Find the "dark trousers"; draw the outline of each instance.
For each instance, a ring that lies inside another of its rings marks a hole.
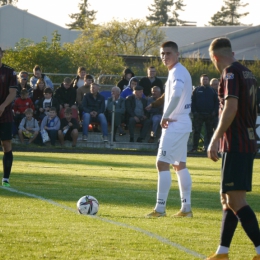
[[[150,130],[151,126],[151,121],[150,119],[146,119],[139,122],[136,122],[134,118],[135,117],[130,117],[129,119],[128,126],[129,130],[130,138],[134,138],[134,134],[135,126],[136,124],[140,124],[142,125],[140,133],[140,137],[144,140],[147,135],[147,134]]]
[[[207,143],[204,145],[208,146],[213,134],[213,129],[215,116],[209,115],[199,114],[195,114],[193,117],[193,122],[192,120],[193,128],[193,149],[197,149],[198,147],[200,136],[201,131],[203,124],[204,123],[205,123],[206,133],[206,137]],[[206,146],[205,149],[207,148]]]

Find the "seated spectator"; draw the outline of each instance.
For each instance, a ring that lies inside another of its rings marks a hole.
[[[137,86],[139,82],[137,78],[136,77],[132,77],[129,81],[129,85],[121,92],[120,96],[125,99],[127,98],[125,97],[132,95],[133,93],[134,87],[136,87]]]
[[[71,80],[69,77],[65,77],[63,82],[59,88],[57,88],[54,94],[54,97],[57,99],[60,106],[60,110],[70,107],[73,109],[77,109],[76,102],[76,89],[71,86]]]
[[[39,65],[35,65],[35,67],[33,69],[33,74],[34,74],[30,79],[30,86],[34,89],[36,88],[36,84],[38,79],[41,78],[45,81],[45,85],[53,90],[54,89],[53,84],[49,77],[42,73],[41,70],[40,66]]]
[[[126,107],[126,111],[129,121],[128,120],[128,125],[130,137],[130,142],[134,142],[134,133],[135,125],[137,124],[141,124],[142,126],[140,133],[140,135],[137,139],[137,142],[141,142],[146,138],[148,131],[149,133],[151,123],[150,119],[148,117],[149,115],[146,109],[145,109],[147,105],[147,100],[141,96],[143,96],[143,89],[142,87],[137,85],[134,90],[133,95],[127,97],[125,103]]]
[[[51,88],[48,87],[44,89],[44,98],[40,99],[36,107],[36,119],[41,121],[44,117],[48,115],[50,107],[54,107],[56,108],[56,112],[59,113],[59,107],[60,107],[57,99],[52,96],[53,94],[53,92]]]
[[[44,89],[46,88],[45,81],[41,78],[40,78],[37,80],[36,87],[33,91],[33,96],[32,98],[34,105],[37,105],[40,100],[40,99],[44,98]]]
[[[88,127],[91,121],[92,122],[100,122],[103,135],[103,141],[106,142],[108,141],[108,130],[107,121],[104,113],[105,111],[105,98],[101,95],[98,93],[99,89],[99,85],[95,83],[92,83],[90,87],[90,93],[87,93],[84,97],[82,102],[83,116],[82,115],[83,121],[83,140],[87,142],[88,136]]]
[[[151,95],[151,90],[153,86],[156,86],[160,88],[162,94],[163,92],[163,85],[162,81],[158,78],[156,76],[156,70],[154,66],[149,66],[151,67],[147,68],[147,76],[140,79],[139,85],[143,87],[144,95],[147,97]]]
[[[119,96],[121,91],[119,87],[113,87],[111,91],[111,97],[108,98],[107,103],[106,114],[108,122],[112,123],[112,117],[113,105],[115,105],[114,125],[113,137],[113,141],[116,141],[115,136],[118,128],[120,128],[122,132],[121,125],[121,124],[123,121],[125,113],[125,99]]]
[[[58,116],[57,115],[57,111],[55,107],[50,107],[49,109],[49,113],[43,119],[41,123],[41,130],[45,129],[48,133],[50,140],[52,146],[55,146],[55,143],[58,136],[58,131],[60,128],[60,120]]]
[[[121,92],[129,85],[129,80],[133,77],[135,76],[131,69],[127,68],[126,68],[123,73],[123,77],[122,78],[117,84],[118,87],[120,88]]]
[[[76,90],[76,101],[79,111],[79,116],[81,121],[82,119],[82,113],[83,111],[81,106],[83,98],[85,94],[90,92],[90,86],[94,81],[93,77],[91,75],[87,74],[84,78],[84,85]]]
[[[156,108],[152,108],[149,110],[150,118],[152,122],[152,129],[150,138],[148,141],[148,143],[154,143],[154,139],[155,140],[158,128],[160,125],[161,120],[163,112],[163,105],[160,106]],[[160,87],[156,86],[154,86],[151,91],[152,95],[152,97],[149,97],[147,101],[148,101],[148,105],[149,105],[156,100],[161,96],[161,91]]]
[[[14,102],[13,108],[14,114],[14,119],[16,130],[18,130],[19,125],[21,121],[25,116],[25,114],[24,113],[27,108],[32,108],[33,111],[35,108],[32,101],[28,96],[28,92],[26,89],[22,89],[20,95],[21,93],[21,97],[17,98]],[[16,132],[12,134],[16,134],[18,132],[14,131]]]
[[[84,67],[79,67],[77,71],[77,75],[76,78],[73,79],[71,83],[72,87],[76,89],[80,88],[80,87],[84,86],[85,83],[84,80],[86,73],[86,68]]]
[[[21,143],[24,143],[24,138],[29,139],[28,144],[32,143],[35,140],[39,133],[39,126],[38,121],[34,118],[33,117],[33,109],[29,108],[27,108],[24,113],[25,115],[25,116],[20,123],[18,132],[19,138]]]
[[[74,118],[72,116],[72,109],[69,107],[68,106],[65,110],[65,114],[64,112],[65,117],[61,119],[61,122],[60,129],[58,132],[58,137],[60,142],[63,147],[64,143],[64,140],[67,140],[72,141],[72,147],[76,147],[76,145],[78,137],[78,132],[79,126],[78,121]]]
[[[22,89],[26,89],[28,93],[28,97],[32,99],[33,92],[33,88],[28,84],[28,73],[25,71],[21,71],[18,76],[18,78],[17,93],[16,98],[21,97],[21,91]]]

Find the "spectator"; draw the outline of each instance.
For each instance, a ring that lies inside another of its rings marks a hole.
[[[54,97],[57,99],[60,106],[60,110],[70,107],[73,109],[77,109],[76,102],[76,89],[71,86],[71,80],[69,77],[65,77],[63,83],[61,83],[60,87],[56,89],[55,94],[54,92]]]
[[[44,98],[40,99],[40,100],[37,105],[36,110],[37,119],[41,121],[44,117],[48,115],[50,107],[55,107],[56,109],[56,113],[59,113],[59,105],[58,100],[54,97],[53,96],[53,92],[51,88],[48,87],[44,89]]]
[[[25,114],[24,113],[27,108],[32,108],[33,111],[35,108],[32,101],[28,96],[28,92],[26,89],[22,89],[20,95],[21,93],[21,97],[17,98],[14,103],[13,107],[14,115],[14,120],[16,129],[14,134],[16,134],[20,123],[21,121],[25,116]]]
[[[120,96],[125,99],[127,98],[125,97],[132,95],[133,93],[134,88],[138,85],[139,82],[137,78],[136,77],[132,77],[129,81],[129,85],[121,92]],[[145,97],[144,94],[143,97]]]
[[[33,92],[33,88],[28,84],[28,72],[24,71],[21,71],[18,76],[18,78],[17,93],[16,98],[21,97],[21,91],[22,89],[26,89],[28,93],[28,97],[32,99]]]
[[[75,77],[71,83],[72,87],[76,89],[80,88],[80,87],[84,86],[85,83],[84,80],[86,73],[86,68],[84,67],[78,67],[76,79]]]
[[[83,116],[83,140],[87,142],[88,136],[88,127],[91,121],[92,122],[100,122],[103,135],[103,141],[106,142],[108,141],[108,129],[107,122],[106,118],[104,114],[105,110],[105,98],[101,95],[98,93],[99,89],[99,85],[95,83],[92,83],[90,87],[90,93],[87,93],[84,97],[82,102]]]
[[[28,144],[32,143],[35,140],[39,133],[39,126],[38,121],[34,118],[33,117],[33,109],[29,108],[27,108],[24,113],[25,115],[25,116],[22,120],[19,126],[18,134],[21,143],[24,143],[24,138],[28,138],[29,139]]]
[[[34,105],[37,105],[40,100],[40,99],[44,98],[44,89],[46,88],[45,81],[41,78],[40,78],[37,80],[36,87],[33,91],[33,95],[32,99],[34,103]]]
[[[216,91],[216,94],[218,94],[218,91],[219,79],[215,78],[212,78],[210,82],[210,86]],[[213,126],[213,130],[215,130],[217,128],[218,122],[218,117],[219,115],[218,110],[214,118]],[[210,143],[210,140],[209,141]]]
[[[65,110],[65,114],[64,112],[65,117],[61,119],[61,122],[60,129],[58,132],[58,137],[60,142],[63,147],[64,143],[64,140],[67,140],[72,141],[72,147],[76,147],[76,145],[78,137],[78,132],[79,126],[78,121],[74,118],[72,116],[72,109],[69,107],[68,106]]]
[[[150,118],[152,122],[152,129],[150,138],[148,141],[148,143],[154,143],[154,139],[155,140],[158,128],[160,125],[161,120],[163,112],[163,105],[160,106],[155,108],[152,108],[149,110]],[[151,91],[152,93],[152,97],[149,97],[147,101],[148,101],[148,105],[149,105],[156,100],[161,96],[161,88],[157,86],[153,86]]]
[[[60,120],[58,116],[57,115],[57,111],[55,107],[51,107],[50,106],[48,115],[46,115],[43,119],[41,123],[41,130],[45,129],[48,133],[50,140],[52,146],[55,146],[55,143],[58,135],[58,131],[60,128]]]
[[[143,87],[143,90],[144,94],[146,97],[151,96],[151,90],[153,86],[156,86],[160,88],[162,94],[164,92],[163,89],[163,85],[162,81],[158,78],[156,76],[156,68],[153,66],[151,66],[147,68],[147,77],[144,77],[140,79],[139,85]]]
[[[209,78],[206,74],[202,74],[200,78],[201,85],[193,90],[192,99],[191,111],[193,116],[193,131],[194,129],[193,138],[193,148],[188,152],[196,152],[198,148],[201,130],[203,123],[205,123],[207,136],[207,140],[210,141],[213,134],[213,126],[214,120],[218,112],[218,98],[216,92],[210,87],[209,82]],[[208,142],[204,148],[207,150]]]
[[[133,77],[135,76],[131,69],[130,68],[126,68],[123,73],[123,77],[122,78],[117,84],[118,87],[120,88],[121,92],[129,85],[129,80]]]
[[[149,131],[151,123],[150,119],[148,119],[149,114],[148,113],[145,109],[147,105],[147,100],[141,96],[143,96],[143,89],[142,87],[137,85],[134,89],[133,95],[127,97],[125,103],[126,101],[126,110],[128,121],[128,125],[130,137],[130,142],[134,142],[134,133],[135,125],[137,124],[141,124],[142,126],[140,133],[140,135],[137,139],[137,142],[141,142],[146,138],[147,134]]]
[[[107,102],[107,106],[106,111],[107,121],[111,123],[112,121],[112,115],[113,105],[115,105],[114,125],[113,140],[115,143],[116,139],[115,137],[118,127],[122,134],[123,135],[121,124],[124,120],[125,110],[125,99],[119,96],[121,91],[119,87],[116,86],[112,88],[111,93],[111,97],[108,98]]]
[[[45,81],[45,83],[46,87],[50,87],[53,90],[54,89],[53,84],[49,77],[42,73],[41,69],[39,65],[35,65],[35,67],[33,69],[33,74],[34,74],[30,79],[30,86],[34,89],[36,88],[36,84],[38,79],[41,78]]]

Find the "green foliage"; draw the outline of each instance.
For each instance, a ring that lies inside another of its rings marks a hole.
[[[243,8],[249,4],[247,2],[246,4],[240,3],[240,0],[227,0],[223,2],[225,5],[221,7],[221,11],[219,11],[216,13],[211,17],[211,21],[209,21],[209,24],[215,26],[234,26],[241,25],[241,23],[239,21],[240,18],[248,15],[250,13],[248,12],[247,12],[239,14],[238,11],[241,8]]]

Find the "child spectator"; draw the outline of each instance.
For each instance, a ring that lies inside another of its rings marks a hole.
[[[57,115],[57,111],[55,107],[51,107],[50,106],[48,115],[46,115],[43,119],[41,123],[41,130],[45,129],[48,133],[50,139],[51,145],[55,146],[55,142],[57,138],[58,134],[58,130],[60,129],[60,120],[58,116]]]
[[[53,93],[52,89],[51,89],[47,87],[47,88],[44,89],[44,98],[40,99],[40,100],[37,105],[36,108],[37,115],[36,116],[37,120],[41,120],[40,121],[47,115],[48,115],[50,107],[54,107],[56,108],[56,112],[59,113],[59,104],[56,98],[52,97]]]
[[[33,95],[32,99],[34,103],[34,105],[38,105],[37,104],[40,100],[44,98],[44,90],[46,87],[45,81],[41,78],[37,80],[36,87],[33,91]]]
[[[76,147],[76,143],[78,138],[78,132],[79,126],[78,121],[74,118],[72,116],[72,109],[68,107],[68,108],[65,109],[65,114],[64,112],[65,117],[61,119],[61,122],[60,129],[58,132],[58,137],[60,142],[63,147],[64,144],[64,140],[67,140],[72,141],[72,147]]]
[[[53,84],[49,77],[42,73],[41,69],[39,65],[35,65],[35,67],[33,69],[33,74],[34,74],[30,79],[30,86],[34,89],[35,89],[37,80],[40,78],[42,78],[45,82],[46,87],[50,87],[52,90],[54,87],[53,88]]]
[[[32,143],[35,140],[39,133],[39,126],[38,121],[34,118],[33,117],[33,109],[29,108],[27,108],[24,113],[25,115],[25,116],[22,120],[19,126],[18,134],[21,143],[24,143],[24,138],[25,138],[29,139],[28,144]]]
[[[28,92],[27,89],[22,89],[21,92],[21,97],[17,98],[14,103],[13,109],[14,113],[14,120],[16,129],[18,129],[19,125],[21,121],[25,116],[25,114],[24,113],[27,108],[32,108],[33,111],[35,108],[32,101],[28,96]]]

